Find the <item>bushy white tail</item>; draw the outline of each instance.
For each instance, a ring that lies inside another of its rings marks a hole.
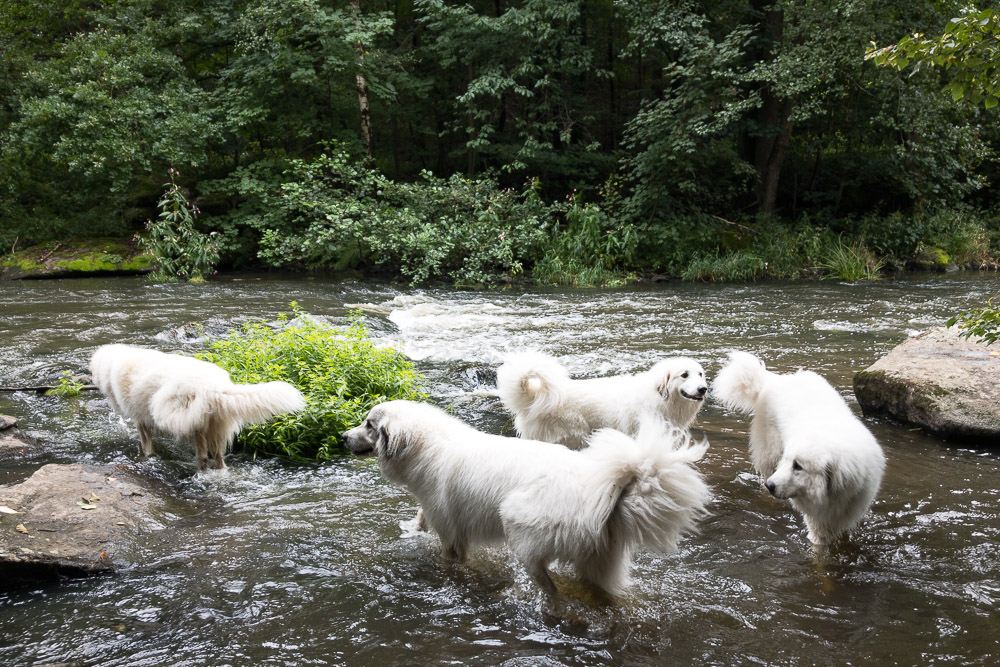
[[[272,382],[242,385],[227,382],[215,384],[202,382],[192,382],[187,390],[176,383],[162,387],[151,401],[151,414],[158,427],[177,435],[192,435],[200,431],[204,432],[210,422],[214,424],[213,431],[224,431],[215,436],[229,438],[236,434],[243,426],[263,422],[276,415],[301,410],[305,405],[305,400],[296,388],[285,382]]]
[[[606,524],[610,541],[622,545],[628,550],[641,546],[654,551],[667,552],[675,550],[681,537],[694,531],[698,520],[706,515],[711,496],[710,488],[694,465],[707,452],[708,442],[693,443],[689,434],[684,430],[653,425],[642,429],[635,440],[613,429],[602,429],[592,436],[583,454],[600,460],[604,469],[613,477],[613,487],[620,490],[607,511]]]
[[[725,405],[730,408],[745,413],[752,412],[769,373],[760,359],[750,353],[739,351],[731,351],[726,366],[719,372],[714,381],[712,391],[713,395]]]
[[[524,438],[564,444],[575,449],[582,446],[582,435],[576,435],[590,432],[577,407],[568,404],[566,393],[571,381],[567,370],[552,357],[541,353],[528,352],[516,355],[507,360],[497,371],[497,381],[500,398],[507,410],[515,416],[514,424],[519,434]]]

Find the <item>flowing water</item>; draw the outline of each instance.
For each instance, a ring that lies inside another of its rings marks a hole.
[[[694,431],[712,444],[701,467],[715,492],[712,514],[675,554],[638,554],[629,593],[611,600],[594,600],[563,571],[557,599],[545,599],[503,547],[476,550],[465,565],[444,560],[433,536],[400,530],[417,506],[407,494],[383,481],[374,460],[346,458],[315,466],[233,456],[227,471],[196,474],[191,453],[181,449],[140,462],[137,437],[95,393],[74,399],[0,393],[0,408],[48,443],[44,458],[0,466],[0,484],[18,483],[44,462],[123,463],[166,486],[170,502],[118,555],[125,568],[115,575],[0,592],[0,665],[69,662],[88,665],[341,665],[438,664],[484,665],[841,664],[998,664],[1000,653],[1000,453],[973,444],[951,445],[896,424],[867,420],[888,455],[887,471],[879,498],[849,544],[826,553],[812,550],[791,507],[764,494],[746,454],[746,420],[708,402]],[[200,344],[175,332],[190,321],[218,331],[251,318],[272,318],[294,300],[309,312],[337,319],[360,307],[375,335],[401,347],[425,374],[434,399],[483,429],[505,425],[494,390],[455,369],[498,364],[508,351],[530,348],[552,352],[579,378],[642,370],[664,355],[685,354],[700,360],[711,378],[731,347],[757,352],[778,372],[808,367],[827,377],[857,410],[850,379],[900,341],[996,294],[1000,284],[995,276],[914,276],[868,284],[807,283],[734,286],[670,284],[605,291],[464,292],[317,279],[244,276],[202,285],[153,285],[133,278],[0,283],[0,384],[32,384],[84,369],[94,347],[114,341],[193,352]]]

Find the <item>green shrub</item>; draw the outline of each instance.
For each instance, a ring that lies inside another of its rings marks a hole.
[[[225,338],[214,341],[199,358],[215,363],[228,371],[235,383],[252,383],[279,380],[295,385],[306,397],[307,407],[299,413],[279,416],[265,424],[248,427],[241,432],[237,441],[252,452],[301,460],[322,460],[343,453],[339,435],[363,420],[373,405],[387,400],[404,399],[421,400],[427,398],[420,388],[423,380],[403,354],[395,349],[378,345],[371,339],[359,313],[352,313],[347,329],[340,330],[318,322],[292,303],[295,320],[290,323],[285,315],[278,316],[281,326],[276,328],[259,321],[248,323]]]
[[[545,249],[545,255],[534,265],[532,276],[535,283],[580,286],[606,286],[619,285],[635,278],[626,271],[633,259],[638,242],[638,234],[631,224],[621,223],[605,213],[601,208],[593,204],[581,204],[580,197],[575,193],[567,197],[567,203],[563,209],[566,225],[564,229],[554,231]]]
[[[147,222],[147,236],[137,236],[138,243],[152,259],[153,271],[148,275],[151,280],[165,282],[181,279],[196,282],[202,282],[206,274],[212,273],[219,260],[219,247],[216,239],[217,233],[203,234],[194,229],[194,222],[199,211],[186,197],[174,179],[180,174],[171,168],[169,172],[170,183],[165,184],[166,191],[158,203],[160,212],[156,220]]]
[[[258,258],[272,266],[297,266],[316,269],[377,268],[404,275],[413,285],[441,278],[464,286],[508,282],[541,254],[549,223],[549,210],[539,196],[537,180],[525,184],[524,190],[501,189],[489,179],[474,180],[455,175],[443,180],[424,170],[415,183],[393,181],[337,147],[311,161],[291,160],[280,185],[247,169],[244,178],[232,178],[230,185],[257,202],[246,208],[255,213],[242,221],[260,231]]]
[[[961,331],[960,336],[968,339],[975,336],[977,342],[981,342],[989,345],[1000,339],[1000,308],[995,307],[991,298],[986,307],[970,310],[950,318],[947,322],[948,327],[958,326]]]

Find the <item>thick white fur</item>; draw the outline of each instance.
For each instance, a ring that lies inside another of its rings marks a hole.
[[[119,344],[101,346],[91,358],[90,367],[93,380],[117,413],[134,421],[138,428],[143,454],[152,455],[152,431],[158,430],[195,444],[197,462],[200,469],[206,469],[209,458],[213,459],[217,468],[226,468],[223,457],[231,441],[244,425],[263,422],[275,415],[298,411],[305,406],[304,398],[292,385],[282,382],[240,385],[232,382],[227,371],[211,363],[189,357]]]
[[[589,435],[597,429],[608,427],[635,436],[644,420],[656,418],[680,428],[687,428],[694,419],[703,402],[707,387],[703,369],[697,362],[685,357],[670,358],[659,362],[645,373],[579,380],[571,379],[566,369],[548,354],[525,352],[511,356],[496,371],[500,400],[515,417],[515,429],[523,438],[563,444],[573,449],[581,448]]]
[[[733,351],[713,383],[713,394],[727,406],[744,413],[753,413],[750,429],[749,452],[753,464],[764,480],[766,488],[776,497],[790,500],[794,508],[804,516],[810,540],[817,544],[828,544],[857,524],[870,507],[879,489],[885,466],[885,457],[874,436],[854,414],[841,396],[825,379],[813,372],[804,370],[784,375],[768,371],[758,358],[746,352]]]
[[[682,535],[692,531],[710,499],[709,488],[692,465],[704,455],[707,445],[692,445],[685,432],[646,428],[637,440],[610,429],[597,431],[583,451],[573,451],[561,445],[486,434],[476,430],[430,404],[394,400],[372,408],[366,422],[344,434],[346,444],[356,455],[376,454],[383,474],[391,481],[405,487],[419,501],[427,526],[439,535],[446,556],[462,560],[471,546],[506,541],[537,584],[550,594],[556,592],[546,569],[554,560],[572,564],[584,581],[607,592],[621,591],[627,584],[631,552],[640,546],[659,551],[673,550]]]

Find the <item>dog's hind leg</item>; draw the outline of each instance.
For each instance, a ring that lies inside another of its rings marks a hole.
[[[467,546],[465,543],[459,540],[451,541],[446,541],[442,538],[442,544],[443,554],[448,558],[457,562],[464,562],[466,558]]]
[[[137,428],[140,440],[142,454],[146,457],[153,455],[152,438],[152,428],[141,422],[137,422]]]
[[[209,443],[207,437],[203,432],[199,431],[195,435],[196,462],[200,471],[206,471],[209,455]]]

